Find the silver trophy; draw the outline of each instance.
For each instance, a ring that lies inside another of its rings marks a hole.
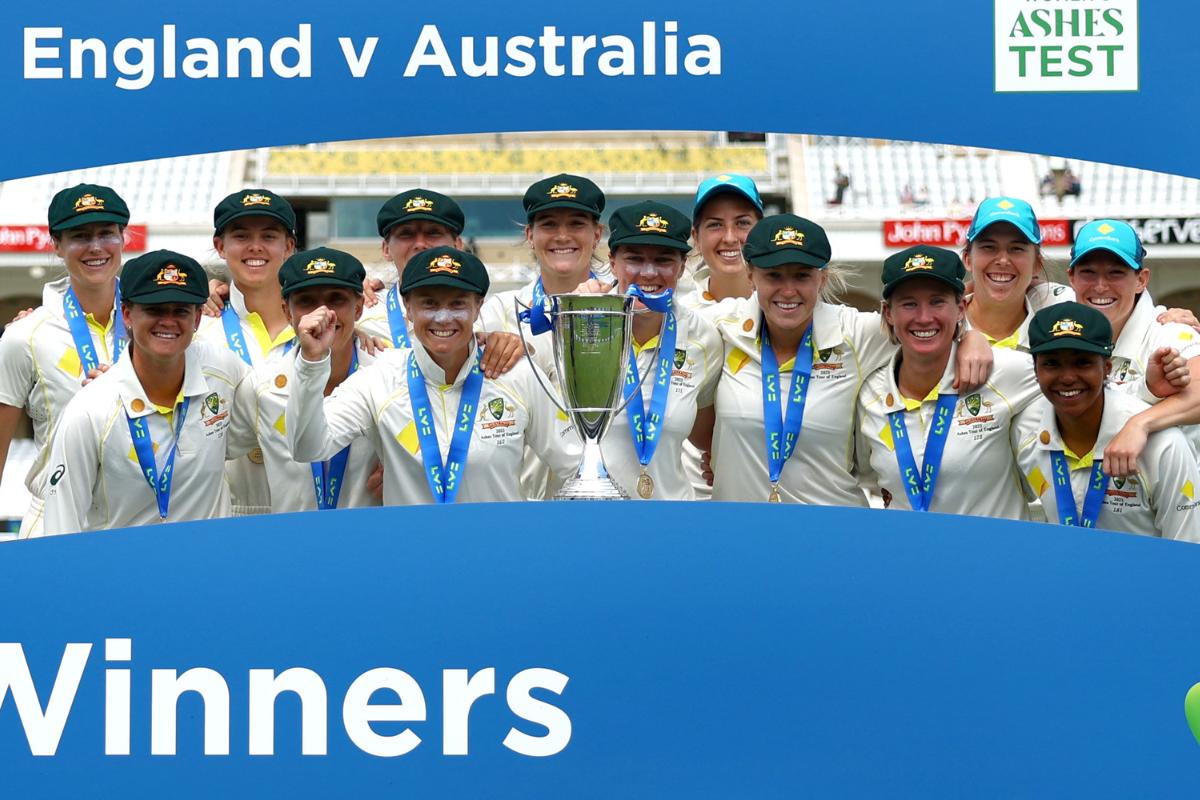
[[[615,414],[620,413],[626,404],[622,397],[632,338],[633,298],[614,294],[559,294],[549,297],[554,356],[558,381],[563,393],[563,403],[541,378],[539,369],[533,370],[543,388],[557,406],[571,419],[583,443],[582,461],[574,477],[569,478],[553,499],[584,500],[628,499],[629,495],[610,476],[603,460],[600,444]],[[518,325],[523,344],[529,352],[522,326]],[[641,383],[629,397],[640,396]]]

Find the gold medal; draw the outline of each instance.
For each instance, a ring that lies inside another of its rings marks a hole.
[[[259,448],[255,448],[248,453],[248,457],[251,462],[260,465],[264,463],[263,451]]]
[[[771,503],[782,503],[780,492],[777,484],[772,484],[770,494],[768,500]]]
[[[639,496],[644,499],[649,499],[653,496],[654,486],[653,479],[649,476],[645,469],[643,469],[637,480],[637,491]]]

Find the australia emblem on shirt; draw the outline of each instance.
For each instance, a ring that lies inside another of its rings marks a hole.
[[[477,433],[480,441],[503,445],[509,440],[521,436],[523,432],[517,428],[516,409],[512,403],[506,401],[504,397],[496,396],[481,404],[478,419]]]

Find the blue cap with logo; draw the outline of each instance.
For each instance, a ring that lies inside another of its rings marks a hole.
[[[693,208],[693,224],[704,204],[718,194],[731,193],[740,195],[749,201],[761,214],[763,210],[763,204],[756,185],[752,179],[743,175],[728,173],[723,173],[714,177],[704,180],[698,187]]]
[[[1145,250],[1136,232],[1127,222],[1110,219],[1102,219],[1090,222],[1083,226],[1076,235],[1072,249],[1070,267],[1074,267],[1078,261],[1088,254],[1098,250],[1108,251],[1118,257],[1133,270],[1137,271],[1142,268],[1145,256]]]
[[[989,226],[998,222],[1007,222],[1013,225],[1032,243],[1040,244],[1042,240],[1041,231],[1035,214],[1030,204],[1021,199],[1009,197],[990,197],[981,202],[974,216],[967,234],[967,241],[974,241]]]

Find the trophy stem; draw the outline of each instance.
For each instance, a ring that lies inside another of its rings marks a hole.
[[[589,500],[613,500],[628,499],[628,495],[609,475],[603,460],[601,449],[598,441],[584,438],[583,458],[576,475],[567,481],[555,495],[555,499],[566,500],[584,499]]]

